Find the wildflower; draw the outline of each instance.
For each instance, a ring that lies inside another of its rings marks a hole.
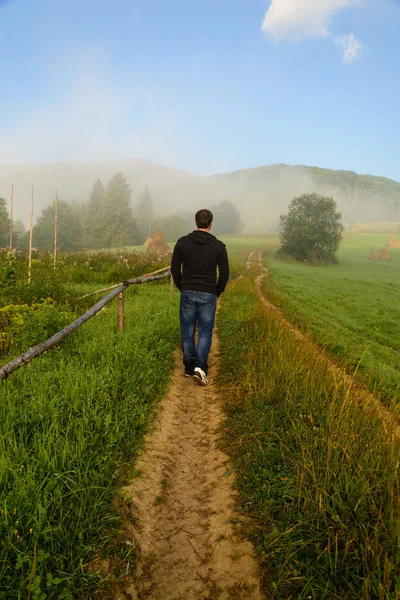
[[[33,533],[33,529],[31,527],[29,530],[30,535],[31,534]]]

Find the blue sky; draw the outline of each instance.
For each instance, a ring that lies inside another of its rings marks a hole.
[[[51,0],[0,0],[0,84],[0,163],[104,160],[137,157],[202,174],[208,174],[280,162],[347,169],[400,179],[400,125],[399,114],[400,82],[400,2],[396,0],[272,0],[207,0],[189,2],[185,0],[71,0],[62,3]]]

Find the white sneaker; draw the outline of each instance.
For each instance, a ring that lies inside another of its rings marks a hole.
[[[194,370],[193,379],[200,385],[204,386],[208,385],[208,381],[207,377],[205,373],[201,368],[197,367]]]

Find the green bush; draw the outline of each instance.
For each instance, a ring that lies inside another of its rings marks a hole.
[[[66,326],[75,318],[73,314],[66,311],[62,311],[56,306],[48,301],[40,304],[35,304],[29,305],[25,304],[15,305],[10,305],[0,308],[0,354],[7,355],[5,354],[15,355],[32,347],[50,337]]]

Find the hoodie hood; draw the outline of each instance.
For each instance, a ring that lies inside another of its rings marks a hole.
[[[196,230],[191,233],[190,233],[188,237],[193,241],[198,244],[202,245],[210,243],[216,240],[215,236],[213,235],[208,232]]]

